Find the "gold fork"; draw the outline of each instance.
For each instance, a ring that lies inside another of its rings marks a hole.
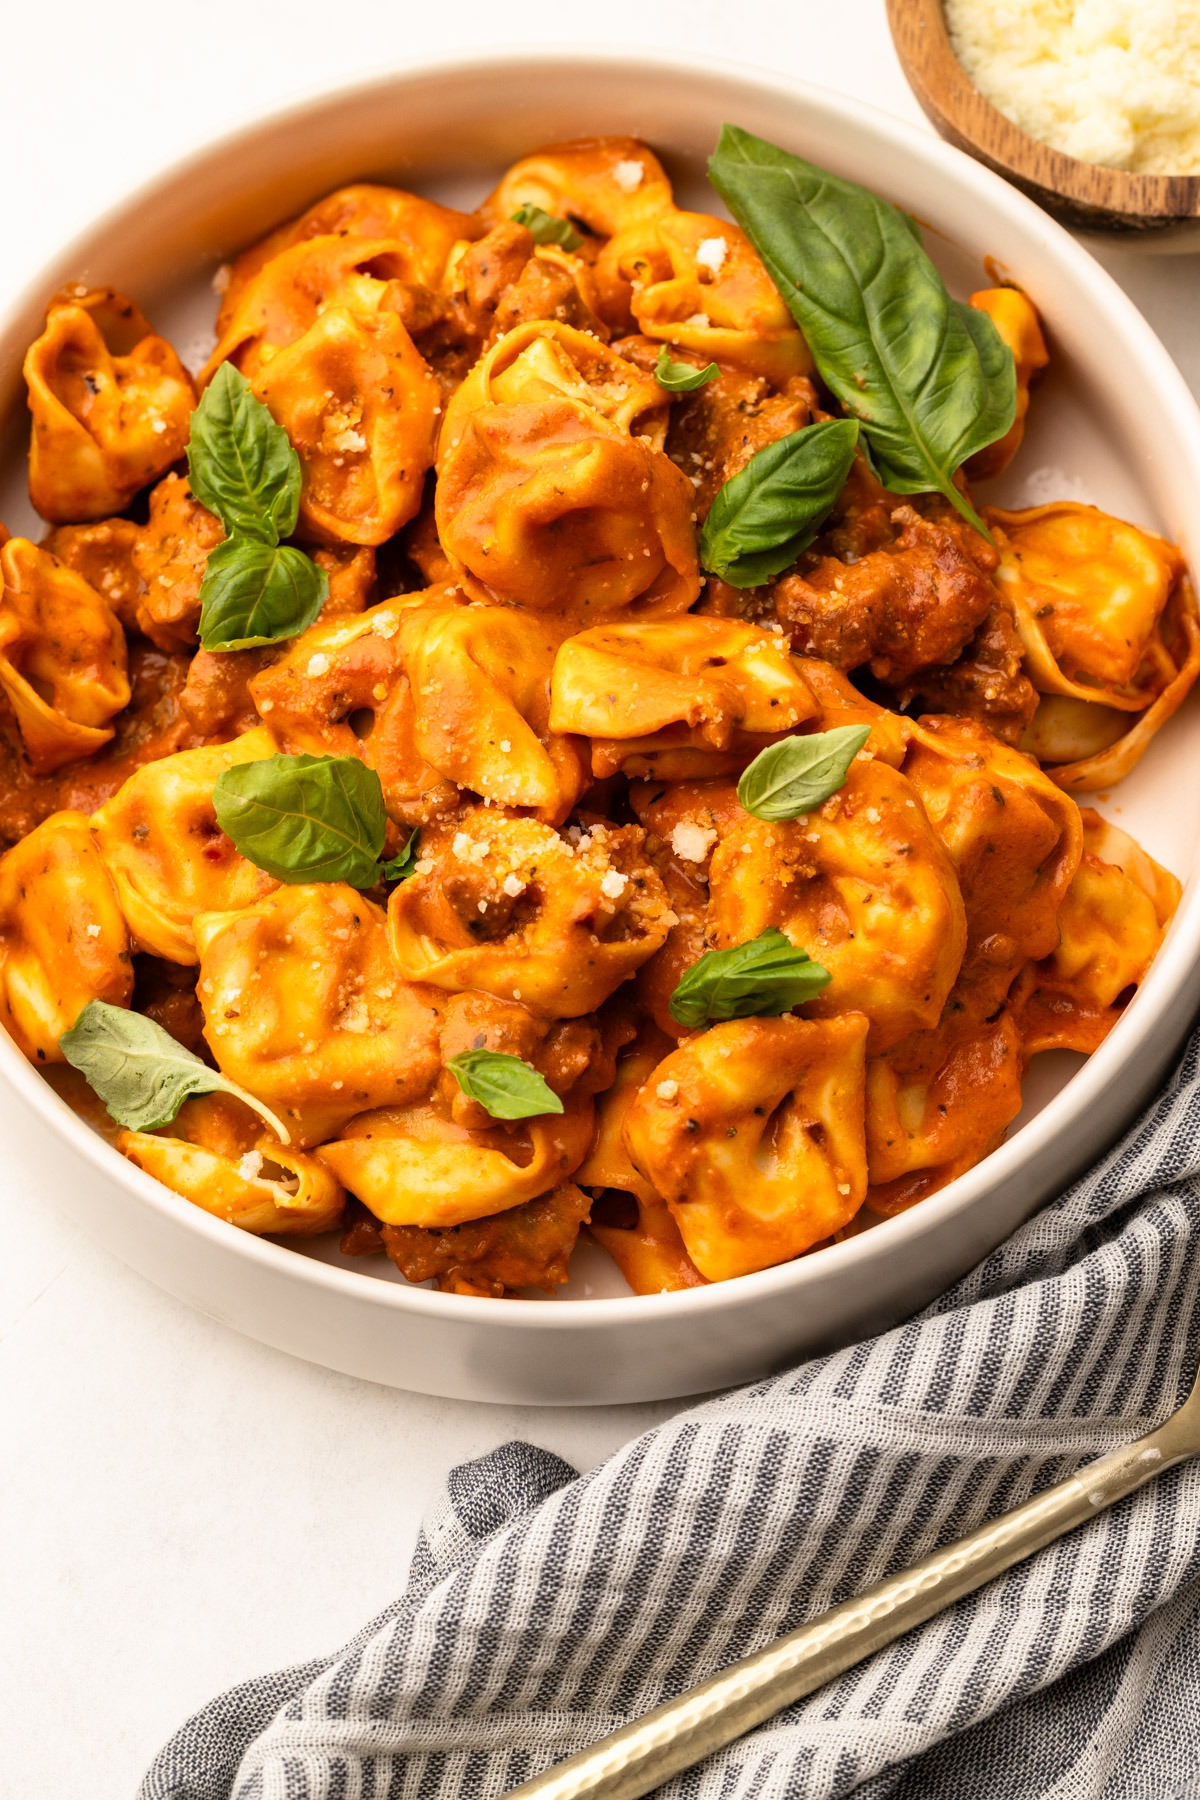
[[[1200,1453],[1200,1375],[1186,1401],[1159,1429],[1083,1467],[1078,1473],[753,1654],[511,1791],[510,1800],[639,1800],[674,1775],[699,1762],[1144,1485],[1166,1469]]]

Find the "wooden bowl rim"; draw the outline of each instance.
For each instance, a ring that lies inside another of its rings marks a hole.
[[[956,53],[950,37],[943,0],[886,0],[888,18],[896,53],[921,105],[939,128],[946,127],[961,147],[979,156],[991,166],[1090,212],[1161,223],[1200,217],[1200,176],[1141,174],[1082,161],[1040,141],[1002,113],[975,84]],[[925,55],[911,61],[898,28],[910,22],[934,35],[923,44]],[[991,128],[992,144],[981,144],[975,135],[981,109]]]

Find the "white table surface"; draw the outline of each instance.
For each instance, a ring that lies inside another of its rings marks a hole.
[[[587,1467],[671,1410],[671,1405],[568,1411],[491,1407],[411,1396],[311,1367],[234,1335],[145,1284],[55,1214],[54,1193],[87,1173],[0,1092],[0,1230],[0,1694],[0,1793],[9,1800],[99,1800],[129,1795],[158,1744],[186,1714],[233,1680],[333,1648],[398,1591],[424,1504],[452,1465],[519,1435]],[[467,0],[452,8],[363,0],[353,6],[279,5],[276,0],[208,0],[204,8],[62,0],[8,10],[3,51],[9,73],[0,119],[3,219],[0,292],[7,299],[77,229],[161,165],[232,125],[311,90],[445,50],[538,41],[688,48],[790,71],[923,123],[893,55],[881,0],[618,0],[586,16],[556,0],[516,0],[500,10]],[[1200,391],[1200,332],[1194,324],[1196,259],[1105,252],[1105,261],[1136,298]]]

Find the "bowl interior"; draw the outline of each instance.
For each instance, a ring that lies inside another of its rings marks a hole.
[[[1043,313],[1052,350],[1052,367],[1034,399],[1025,443],[1010,472],[978,491],[987,499],[1016,506],[1057,498],[1086,500],[1178,539],[1196,562],[1192,515],[1200,462],[1200,425],[1164,352],[1099,267],[1034,208],[963,156],[849,103],[764,78],[667,60],[504,56],[395,77],[318,101],[254,128],[170,172],[68,249],[9,316],[0,339],[0,516],[13,532],[41,532],[25,496],[24,455],[27,426],[19,364],[51,291],[64,279],[117,286],[133,296],[194,369],[213,343],[213,276],[221,261],[291,213],[345,181],[388,180],[468,209],[479,203],[509,161],[542,143],[595,133],[630,132],[661,153],[684,204],[706,211],[723,211],[704,178],[705,161],[726,118],[886,194],[922,220],[928,247],[953,292],[963,298],[1001,274],[1027,288]],[[1193,705],[1171,723],[1136,773],[1111,797],[1088,797],[1180,877],[1191,878],[1200,836],[1200,786],[1185,773],[1200,762],[1200,711]],[[1003,1155],[1009,1162],[1025,1138],[1031,1152],[1135,1050],[1173,976],[1157,969],[1102,1053],[1087,1096],[1072,1079],[1082,1060],[1064,1053],[1038,1059],[1026,1083],[1026,1103]],[[573,1278],[554,1303],[628,1294],[616,1270],[595,1246],[579,1250]],[[276,1253],[340,1264],[362,1277],[405,1284],[384,1258],[345,1260],[329,1242]],[[986,1166],[925,1204],[943,1215],[986,1189]],[[1196,884],[1192,880],[1173,934],[1196,941]],[[83,1132],[47,1088],[44,1107],[69,1134]],[[790,1266],[797,1283],[819,1278],[819,1257]],[[1170,397],[1170,407],[1146,403],[1146,381]],[[887,1234],[911,1230],[912,1214],[876,1228]],[[5,1039],[0,1063],[12,1067],[13,1049]]]

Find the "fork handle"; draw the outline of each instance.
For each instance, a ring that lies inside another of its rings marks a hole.
[[[1156,1431],[1089,1464],[1073,1476],[767,1646],[511,1791],[510,1800],[639,1800],[678,1772],[699,1762],[1137,1489],[1191,1452],[1172,1418]]]

